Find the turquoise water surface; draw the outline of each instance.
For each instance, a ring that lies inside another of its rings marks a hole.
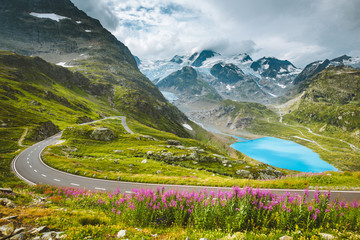
[[[230,146],[250,157],[262,162],[276,167],[305,172],[315,172],[313,173],[328,171],[338,171],[335,167],[322,160],[317,153],[313,152],[312,150],[294,142],[271,137],[258,138],[260,139],[248,140],[238,138],[241,142],[234,143]]]

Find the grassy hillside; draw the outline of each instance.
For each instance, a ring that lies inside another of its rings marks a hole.
[[[290,114],[286,115],[285,119],[297,121],[297,122],[307,124],[326,124],[323,132],[341,130],[345,133],[356,133],[360,128],[360,70],[357,70],[346,67],[331,67],[306,82],[301,86],[301,90],[305,91],[298,108]]]
[[[81,73],[91,81],[91,93],[103,97],[103,101],[108,106],[147,125],[177,134],[186,137],[190,136],[181,124],[188,120],[177,108],[168,103],[157,88],[138,70],[135,59],[128,48],[114,37],[110,32],[103,28],[99,21],[88,16],[84,12],[77,9],[70,0],[58,0],[50,3],[46,0],[4,0],[0,9],[0,21],[1,25],[0,40],[0,49],[7,50],[30,56],[38,56],[49,62],[66,66],[72,71]],[[48,18],[38,17],[28,14],[32,13],[54,13],[67,18],[59,21],[55,21]]]

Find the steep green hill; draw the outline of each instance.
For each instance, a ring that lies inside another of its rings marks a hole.
[[[38,56],[52,63],[68,67],[72,72],[80,72],[90,80],[94,85],[102,86],[101,91],[95,91],[106,101],[108,106],[147,125],[177,134],[185,137],[189,135],[181,124],[187,120],[186,116],[166,101],[159,91],[138,69],[134,58],[128,48],[114,37],[110,32],[103,28],[98,20],[89,17],[83,12],[76,8],[70,0],[49,1],[45,0],[5,0],[1,2],[0,13],[0,50],[7,50],[30,56]],[[43,13],[58,15],[61,19],[55,20]]]
[[[301,91],[306,91],[300,101],[298,108],[290,113],[284,116],[284,120],[293,121],[309,125],[318,125],[320,132],[328,133],[337,132],[347,135],[352,135],[359,143],[360,119],[360,70],[340,66],[338,67],[330,67],[312,78],[303,83],[300,87]]]
[[[107,104],[107,98],[100,94],[110,86],[103,84],[95,84],[81,74],[72,72],[64,68],[48,63],[37,57],[26,57],[13,53],[0,50],[0,117],[1,131],[10,132],[15,128],[29,128],[29,132],[25,140],[35,141],[40,140],[53,134],[58,131],[58,127],[62,128],[70,124],[79,123],[100,118],[107,115],[114,115],[115,111]],[[7,151],[6,147],[2,146],[1,151]],[[0,138],[4,138],[3,133]],[[44,124],[49,122],[53,124]]]

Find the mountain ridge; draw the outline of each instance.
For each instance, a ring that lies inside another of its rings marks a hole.
[[[38,56],[52,63],[67,67],[72,71],[81,73],[96,85],[103,87],[108,90],[101,93],[107,100],[109,106],[124,114],[150,126],[177,133],[183,136],[189,136],[188,132],[183,128],[182,123],[187,121],[186,116],[173,106],[169,104],[160,92],[138,69],[136,60],[127,47],[119,41],[108,31],[102,27],[99,21],[88,16],[77,8],[70,0],[66,0],[50,2],[46,0],[4,0],[0,9],[0,25],[3,30],[0,34],[0,49],[15,52],[26,55]]]

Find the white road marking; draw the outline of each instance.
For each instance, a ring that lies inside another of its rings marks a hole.
[[[34,169],[34,172],[36,172],[38,171]]]
[[[33,153],[33,151],[29,152],[32,153]]]
[[[105,188],[101,188],[95,187],[96,190],[105,190],[103,191],[107,190]]]
[[[44,174],[40,174],[44,177],[48,177]]]
[[[32,165],[29,165],[30,168],[32,168]]]
[[[73,183],[69,183],[74,186],[79,186],[79,184]]]
[[[28,157],[30,157],[30,154],[28,154]]]
[[[29,164],[29,161],[26,162]]]
[[[27,157],[27,160],[29,160],[29,157]]]
[[[58,179],[54,179],[54,181],[60,182],[60,180]]]

